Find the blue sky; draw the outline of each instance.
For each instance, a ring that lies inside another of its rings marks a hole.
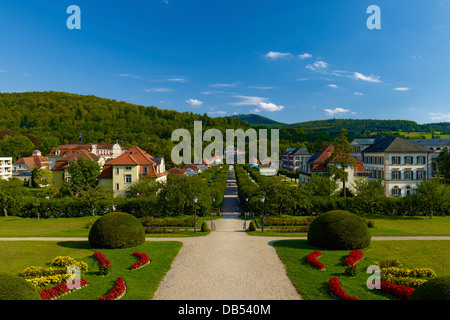
[[[0,14],[1,45],[0,56],[0,92],[45,91],[51,90],[94,95],[147,106],[219,116],[254,113],[287,123],[333,118],[378,119],[404,119],[424,123],[450,121],[450,0],[347,0],[343,1],[259,0],[156,0],[112,1],[78,0],[40,1],[25,0],[2,3]],[[70,5],[77,5],[81,10],[81,30],[68,30],[66,22],[70,15],[66,11]],[[365,23],[370,16],[366,11],[371,4],[381,8],[381,30],[370,30]]]

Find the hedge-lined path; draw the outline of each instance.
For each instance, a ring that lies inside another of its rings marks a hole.
[[[243,220],[238,218],[238,204],[237,189],[234,172],[234,168],[231,166],[223,202],[223,218],[215,221],[216,229],[206,237],[186,238],[182,240],[183,246],[163,281],[154,295],[154,300],[272,300],[299,300],[300,296],[287,275],[286,271],[275,250],[270,244],[274,240],[281,239],[248,236],[244,231]]]

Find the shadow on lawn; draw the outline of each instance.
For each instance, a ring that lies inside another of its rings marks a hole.
[[[56,245],[63,247],[75,249],[92,249],[90,245],[89,241],[61,241],[56,243],[58,244]]]

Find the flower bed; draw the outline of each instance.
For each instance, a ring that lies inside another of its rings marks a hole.
[[[321,256],[322,255],[319,250],[314,250],[314,251],[306,256],[306,261],[310,264],[321,270],[325,270],[325,268],[324,264],[318,261],[317,258]]]
[[[381,284],[381,291],[388,294],[396,297],[400,299],[407,300],[411,294],[414,290],[414,288],[412,288],[405,286],[395,284],[385,281],[384,280]]]
[[[49,289],[45,289],[41,291],[38,292],[41,296],[42,300],[48,300],[55,299],[62,295],[64,295],[71,292],[77,289],[74,289],[70,290],[65,282],[62,282],[57,285],[53,288]],[[85,279],[81,278],[80,281],[80,287],[84,287],[84,286],[88,285],[88,281]]]
[[[292,218],[280,218],[268,217],[264,217],[264,225],[267,226],[309,226],[315,218],[300,219]]]
[[[284,227],[276,228],[270,227],[270,231],[282,233],[307,233],[309,229],[309,226],[303,226],[301,227]]]
[[[137,252],[133,252],[133,255],[139,258],[139,260],[130,267],[131,270],[135,270],[142,267],[151,262],[147,254],[145,253]]]
[[[344,261],[344,265],[347,266],[352,266],[357,262],[362,259],[364,255],[362,251],[358,250],[352,250],[345,260]]]
[[[97,299],[95,300],[117,300],[121,298],[125,295],[126,291],[126,286],[122,276],[120,276],[116,279],[116,283],[114,287],[108,294]]]
[[[94,258],[98,261],[99,265],[99,269],[100,269],[104,266],[108,266],[106,267],[110,268],[110,261],[100,252],[95,252],[93,255]]]
[[[337,277],[331,277],[329,281],[328,287],[331,294],[333,296],[340,300],[361,300],[356,297],[351,296],[346,293],[341,287],[339,280]]]
[[[58,274],[49,276],[32,278],[30,279],[24,279],[28,282],[35,287],[45,287],[51,285],[60,283],[67,280],[71,275],[71,274],[66,273],[64,274]]]
[[[55,265],[60,267],[67,268],[68,266],[75,265],[79,267],[81,271],[82,270],[86,270],[88,269],[88,265],[84,262],[80,261],[77,261],[69,256],[56,256],[51,263],[51,265]]]

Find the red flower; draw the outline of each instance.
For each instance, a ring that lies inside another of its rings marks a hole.
[[[350,296],[341,288],[339,280],[337,277],[331,277],[329,281],[329,290],[333,296],[334,296],[340,300],[361,300],[356,297]]]
[[[99,269],[103,266],[105,265],[109,267],[107,268],[110,268],[110,264],[111,264],[109,260],[100,252],[95,252],[93,255],[93,256],[99,263]]]
[[[325,269],[324,264],[318,261],[317,258],[321,256],[322,255],[318,250],[314,250],[314,251],[306,256],[306,261],[310,264],[314,266],[319,269],[323,270]]]
[[[352,266],[358,261],[362,259],[364,255],[362,251],[358,250],[352,250],[345,260],[344,263],[345,266]]]
[[[395,284],[385,281],[381,283],[381,291],[390,295],[396,296],[398,298],[402,299],[407,300],[411,294],[414,290],[414,288],[412,288],[405,286]]]
[[[116,284],[114,287],[108,294],[97,299],[95,300],[114,300],[120,297],[124,294],[126,290],[126,286],[122,276],[118,276],[120,277],[116,279]]]
[[[45,289],[39,292],[41,296],[42,300],[47,300],[55,298],[63,294],[70,292],[71,290],[68,289],[66,282],[65,282],[58,284],[54,287],[50,289]],[[81,278],[80,281],[80,286],[82,287],[88,284],[88,280]]]
[[[141,267],[147,264],[148,263],[150,263],[150,260],[147,254],[146,253],[134,252],[133,251],[133,255],[139,258],[140,260],[133,264],[130,268],[131,270],[136,269]]]

